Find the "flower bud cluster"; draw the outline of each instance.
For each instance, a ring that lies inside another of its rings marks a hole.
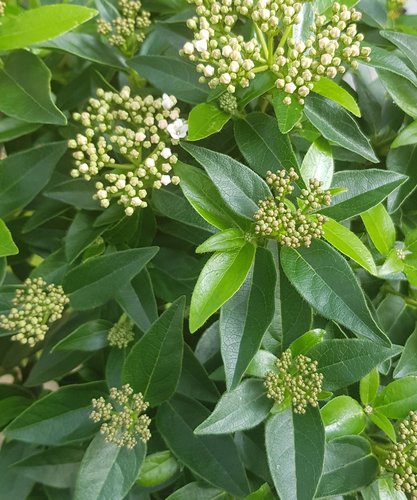
[[[225,93],[220,96],[219,101],[219,105],[220,109],[226,112],[231,114],[235,112],[236,111],[238,107],[238,103],[236,98],[233,94]]]
[[[417,412],[410,412],[409,416],[400,423],[397,439],[397,443],[393,444],[385,463],[385,468],[393,473],[394,486],[396,490],[405,492],[410,495],[411,499],[417,500]]]
[[[132,326],[129,322],[122,322],[114,325],[110,330],[107,338],[108,342],[111,347],[116,347],[120,349],[126,348],[134,339],[134,334]]]
[[[61,286],[49,285],[41,278],[24,280],[23,287],[17,290],[12,301],[13,306],[8,315],[0,315],[0,328],[10,331],[15,332],[11,338],[14,341],[33,346],[44,339],[46,334],[49,329],[49,325],[61,318],[65,307],[69,300],[65,294]]]
[[[144,443],[150,439],[151,435],[149,427],[151,420],[144,412],[148,409],[149,405],[144,399],[141,393],[134,394],[133,390],[129,384],[124,384],[121,389],[113,388],[110,389],[110,401],[108,402],[102,397],[92,400],[93,410],[90,414],[90,418],[94,423],[103,422],[100,428],[101,433],[107,442],[112,443],[119,447],[125,447],[132,449],[137,445],[138,439]]]
[[[95,198],[99,200],[102,207],[107,208],[113,198],[125,208],[126,215],[131,216],[136,208],[145,208],[149,188],[160,189],[163,185],[178,184],[180,180],[177,176],[171,176],[172,167],[177,161],[177,157],[171,150],[171,146],[178,144],[179,140],[187,135],[188,124],[179,118],[180,110],[176,106],[176,97],[164,94],[162,98],[131,96],[129,87],[125,87],[118,93],[97,89],[97,98],[91,98],[86,111],[74,114],[74,118],[86,129],[68,142],[69,148],[75,150],[73,154],[76,168],[70,172],[73,177],[83,176],[87,180],[97,177]]]
[[[394,19],[402,14],[407,3],[407,0],[387,0],[387,4],[388,16],[392,19]]]
[[[318,396],[322,390],[323,374],[317,372],[317,362],[304,355],[299,355],[294,358],[289,348],[276,362],[276,371],[269,371],[265,378],[265,386],[267,390],[267,397],[275,401],[280,404],[291,402],[294,413],[304,414],[309,404],[314,407],[318,407]]]
[[[324,205],[328,207],[331,203],[330,191],[322,191],[322,183],[314,179],[310,180],[308,189],[302,189],[297,199],[297,206],[287,197],[293,193],[295,188],[294,184],[299,178],[292,167],[288,172],[284,170],[279,171],[275,174],[269,171],[266,179],[274,195],[258,202],[259,210],[254,214],[255,223],[255,233],[260,236],[276,239],[283,245],[295,248],[302,246],[310,247],[313,239],[320,239],[323,235],[323,226],[327,218],[321,214],[313,213]]]
[[[356,69],[360,60],[369,61],[371,49],[367,47],[360,47],[364,38],[362,34],[357,32],[357,27],[355,23],[361,19],[361,13],[354,9],[335,2],[333,6],[333,15],[327,24],[325,16],[316,16],[315,23],[311,28],[312,34],[305,42],[289,39],[287,42],[288,50],[280,46],[275,53],[276,57],[271,69],[277,74],[276,87],[285,93],[284,104],[289,105],[295,97],[300,104],[304,104],[304,98],[314,89],[314,85],[324,76],[333,80],[339,74],[343,74],[346,70],[344,63]]]
[[[144,41],[147,30],[151,24],[149,11],[142,10],[142,3],[138,0],[118,0],[118,8],[120,15],[115,18],[111,23],[100,18],[97,23],[97,31],[108,39],[110,44],[119,48],[126,56],[132,56],[138,51],[140,44]]]

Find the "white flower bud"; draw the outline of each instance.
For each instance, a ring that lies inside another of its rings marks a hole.
[[[213,76],[215,72],[215,68],[213,66],[209,65],[208,65],[204,67],[203,73],[205,77],[209,77],[208,78]]]
[[[160,152],[161,156],[165,159],[167,159],[171,157],[172,153],[170,148],[165,148]]]
[[[219,79],[222,84],[227,85],[231,82],[231,75],[229,73],[225,73],[220,76],[220,79]]]
[[[296,90],[296,85],[292,82],[286,84],[284,89],[286,93],[291,94],[293,94]]]
[[[194,45],[197,51],[201,53],[207,51],[208,46],[207,45],[207,41],[205,40],[195,40],[194,43]]]

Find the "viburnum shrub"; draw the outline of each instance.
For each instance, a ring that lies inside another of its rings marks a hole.
[[[417,499],[417,19],[404,0],[72,0],[8,0],[0,5],[0,500],[276,500],[391,500]]]

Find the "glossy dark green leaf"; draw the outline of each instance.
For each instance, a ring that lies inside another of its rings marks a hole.
[[[265,437],[269,468],[277,491],[281,500],[313,499],[322,473],[324,457],[325,439],[324,429],[318,409],[309,407],[304,415],[293,413],[291,408],[278,413],[271,417],[267,423]]]
[[[367,137],[363,133],[356,122],[347,111],[335,102],[316,94],[310,94],[305,105],[305,113],[307,117],[311,122],[321,133],[328,140],[336,143],[345,148],[358,154],[367,160],[373,163],[378,163],[379,161],[374,152]]]
[[[197,141],[207,137],[220,131],[223,127],[230,119],[230,115],[220,109],[215,105],[211,103],[201,103],[192,109],[188,118],[188,135],[187,139],[190,141]]]
[[[248,220],[232,212],[220,195],[219,191],[208,176],[201,170],[193,166],[178,162],[175,166],[175,172],[180,176],[181,180],[180,186],[185,196],[189,202],[203,219],[219,229],[225,230],[234,227],[248,228],[250,224]]]
[[[288,278],[298,291],[310,305],[326,318],[333,320],[350,329],[359,336],[366,337],[381,345],[389,345],[390,343],[387,336],[375,322],[366,303],[365,297],[357,282],[354,274],[344,258],[327,244],[319,240],[315,240],[311,247],[295,249],[288,247],[283,248],[281,254],[281,263]],[[320,290],[320,295],[315,291]]]
[[[383,201],[396,189],[402,185],[407,181],[407,177],[399,173],[376,169],[368,169],[370,170],[354,171],[346,170],[335,174],[333,180],[332,187],[337,188],[343,188],[348,189],[333,198],[332,205],[321,210],[322,213],[339,221],[351,218],[364,212],[374,207]]]
[[[170,495],[166,500],[182,500],[186,498],[191,498],[194,500],[229,500],[230,496],[226,492],[221,489],[213,487],[209,485],[202,483],[192,482],[180,488]]]
[[[181,146],[194,157],[204,168],[214,184],[218,187],[221,196],[231,210],[237,214],[250,220],[253,220],[253,216],[258,209],[257,202],[262,199],[270,195],[270,191],[266,183],[256,174],[249,168],[230,157],[221,153],[216,152],[187,143],[185,143]]]
[[[322,329],[314,329],[307,332],[292,342],[290,346],[291,352],[294,357],[298,356],[301,354],[305,355],[316,345],[320,343],[325,339],[326,331]]]
[[[173,454],[197,476],[217,487],[239,497],[247,495],[249,490],[245,471],[232,438],[228,436],[199,436],[194,433],[194,429],[206,419],[210,413],[204,406],[186,397],[177,395],[160,407],[157,416],[157,426],[159,431]]]
[[[166,450],[166,451],[157,452],[147,456],[140,471],[140,474],[136,482],[140,486],[149,488],[157,486],[164,483],[172,478],[180,469],[179,463],[177,461],[172,455],[170,451]]]
[[[180,376],[183,353],[183,318],[185,301],[182,296],[166,311],[160,316],[146,333],[131,349],[123,367],[123,382],[131,385],[135,392],[141,392],[146,400],[153,406],[158,405],[169,398],[175,391]]]
[[[322,138],[312,144],[304,157],[301,168],[301,174],[305,184],[309,184],[310,179],[316,179],[323,183],[322,188],[327,190],[331,186],[334,170],[334,163],[331,149],[327,141]]]
[[[55,351],[63,350],[94,351],[99,350],[107,345],[107,336],[109,331],[113,324],[104,320],[93,320],[83,324],[56,344],[53,349]]]
[[[415,190],[417,185],[417,173],[414,167],[417,157],[417,145],[409,146],[390,151],[387,157],[387,166],[388,170],[409,176],[405,183],[403,183],[388,196],[387,203],[388,212],[392,213],[395,212],[407,199]]]
[[[255,248],[251,243],[247,243],[246,245],[236,250],[225,252],[217,252],[209,259],[201,272],[193,292],[190,309],[190,331],[194,332],[204,324],[209,317],[213,314],[229,299],[237,292],[242,285],[251,267],[255,254]]]
[[[35,482],[29,478],[23,477],[19,473],[18,469],[15,469],[11,466],[18,461],[34,453],[33,448],[23,443],[13,441],[9,442],[3,443],[0,454],[0,481],[1,483],[0,500],[9,500],[10,496],[13,498],[27,498],[30,494]]]
[[[269,170],[274,171],[284,167],[287,168],[293,167],[298,171],[298,163],[288,137],[280,132],[276,120],[271,116],[258,112],[253,112],[246,116],[245,119],[239,120],[235,123],[235,135],[238,146],[241,152],[252,169],[260,175],[264,177]]]
[[[417,70],[417,36],[412,35],[404,33],[393,31],[381,31],[380,33],[383,37],[387,39],[399,48],[404,54],[412,63]]]
[[[70,263],[74,260],[91,244],[97,239],[99,235],[103,232],[104,228],[94,227],[93,224],[96,218],[95,214],[91,214],[87,212],[79,212],[75,217],[68,230],[65,242],[65,253],[68,260]]]
[[[115,444],[106,442],[101,434],[97,434],[87,449],[81,464],[76,483],[74,496],[74,500],[102,500],[106,499],[119,500],[124,499],[136,480],[146,454],[146,445],[139,442],[132,451],[125,447],[117,447]]]
[[[405,377],[411,375],[417,375],[417,359],[416,355],[417,349],[417,328],[407,340],[405,345],[404,350],[396,367],[394,371],[394,378],[400,378]]]
[[[255,79],[251,83],[248,88],[238,91],[237,94],[239,106],[243,108],[247,106],[251,102],[257,98],[264,95],[275,87],[276,75],[270,71],[266,71],[256,75]]]
[[[73,486],[83,455],[83,449],[70,446],[51,448],[19,461],[13,465],[19,474],[34,481],[56,488],[69,488]]]
[[[46,42],[39,44],[41,47],[55,50],[62,51],[93,62],[99,64],[101,64],[120,69],[126,68],[126,64],[121,56],[116,49],[100,41],[98,37],[87,33],[71,32],[62,35]]]
[[[187,62],[183,59],[179,59],[167,56],[151,55],[153,56],[137,56],[129,60],[128,64],[143,77],[147,79],[154,86],[164,92],[175,95],[179,99],[187,103],[196,104],[207,100],[208,88],[206,85],[199,83],[199,76],[194,65]]]
[[[10,155],[2,161],[0,172],[0,216],[6,216],[15,210],[20,209],[27,205],[46,185],[56,165],[66,150],[66,144],[62,142],[58,142],[35,147],[31,149]]]
[[[103,304],[115,296],[118,289],[140,272],[145,265],[157,254],[158,247],[150,247],[127,250],[115,253],[92,258],[81,264],[70,271],[65,278],[64,283],[64,289],[70,298],[72,307],[77,310],[83,310],[92,308]]]
[[[417,121],[415,121],[403,128],[397,137],[393,142],[391,146],[393,149],[409,145],[416,144],[417,142]]]
[[[201,401],[205,401],[214,403],[218,401],[220,394],[215,384],[209,377],[205,368],[200,362],[191,349],[188,344],[184,344],[184,354],[181,374],[176,391],[181,394],[188,396]]]
[[[249,364],[259,349],[262,339],[273,319],[275,308],[275,298],[276,274],[275,265],[271,253],[267,250],[258,247],[256,254],[253,268],[248,274],[245,281],[239,291],[222,307],[220,321],[221,350],[226,376],[226,384],[229,390],[235,388],[239,383]]]
[[[57,445],[87,438],[93,434],[96,427],[88,417],[91,410],[91,400],[105,394],[107,389],[103,382],[92,382],[78,385],[71,385],[62,387],[58,391],[50,393],[34,403],[11,423],[4,431],[5,436],[9,438],[36,444],[47,445]]]
[[[321,416],[325,427],[326,439],[331,440],[345,436],[361,434],[364,430],[366,425],[366,416],[360,404],[354,399],[349,396],[343,395],[332,399],[324,406],[320,410]]]
[[[14,242],[11,234],[4,221],[0,219],[0,257],[14,255],[18,254],[19,250]]]
[[[318,360],[318,366],[319,370],[324,376],[324,389],[334,391],[352,384],[358,381],[367,374],[374,368],[384,361],[397,355],[401,352],[401,348],[394,346],[390,348],[379,345],[377,349],[375,343],[367,340],[351,339],[334,339],[327,340],[313,347],[309,353],[309,357]]]
[[[406,79],[415,86],[417,85],[417,77],[407,64],[394,53],[391,51],[386,50],[379,47],[372,47],[371,60],[369,64],[374,67],[385,72],[389,72]]]
[[[23,121],[14,118],[8,117],[3,117],[0,121],[0,141],[5,142],[21,137],[35,131],[40,128],[41,124],[36,124]]]
[[[390,383],[378,394],[373,405],[378,412],[389,418],[401,419],[406,418],[409,413],[417,408],[417,376],[408,376]]]
[[[274,402],[266,397],[266,392],[263,381],[252,379],[246,379],[234,389],[223,394],[215,408],[208,418],[197,427],[194,432],[199,435],[226,434],[249,429],[258,425],[268,416]]]
[[[0,30],[0,50],[8,50],[27,47],[29,45],[53,38],[72,29],[94,17],[98,12],[94,10],[80,5],[60,4],[55,5],[46,5],[34,9],[24,10],[17,16],[9,16],[2,20],[2,24]]]
[[[326,448],[323,475],[321,479],[317,493],[317,498],[347,494],[353,492],[366,486],[372,482],[376,476],[379,468],[377,459],[373,455],[369,442],[366,439],[359,436],[350,436],[337,439],[326,444]]]
[[[379,69],[378,74],[384,87],[398,106],[410,116],[417,119],[417,87],[404,78],[386,70]]]
[[[51,74],[49,69],[40,58],[28,51],[20,50],[9,55],[0,71],[0,110],[7,115],[23,121],[34,123],[48,123],[58,125],[65,125],[67,121],[65,116],[55,105],[52,99],[50,91]],[[0,46],[1,44],[1,31],[0,33]]]

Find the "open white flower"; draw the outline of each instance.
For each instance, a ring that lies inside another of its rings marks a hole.
[[[188,130],[188,126],[187,122],[186,122],[181,119],[177,119],[172,123],[168,125],[167,130],[170,135],[173,139],[178,140],[183,138],[186,137]]]
[[[175,106],[176,102],[172,97],[165,93],[164,93],[162,97],[162,105],[165,110],[169,110],[173,108]]]

